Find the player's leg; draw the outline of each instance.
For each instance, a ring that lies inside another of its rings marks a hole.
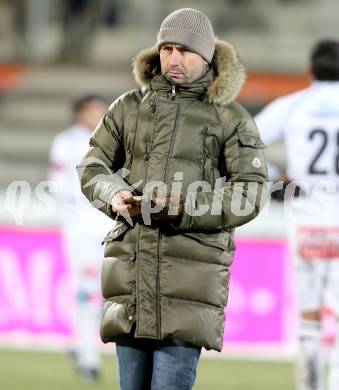
[[[321,339],[321,329],[320,312],[316,311],[314,312],[302,312],[301,317],[299,339],[299,373],[300,389],[305,390],[324,390],[325,378],[325,357]]]
[[[76,312],[77,334],[76,352],[77,360],[78,372],[81,378],[86,381],[94,381],[98,379],[101,361],[98,342],[99,324],[98,322],[101,311],[100,306],[100,298],[97,293],[91,293],[85,290],[78,289],[77,305]]]
[[[329,371],[328,386],[328,390],[339,390],[339,258],[336,258],[331,261],[330,266],[330,271],[328,277],[328,287],[326,297],[327,303],[329,307],[333,310],[336,319],[334,345],[330,352],[329,361]]]
[[[77,371],[81,378],[85,381],[90,382],[98,379],[100,367],[100,357],[98,345],[99,322],[101,310],[100,285],[100,270],[96,264],[102,257],[102,252],[98,253],[101,248],[99,240],[93,243],[93,237],[89,235],[85,229],[82,229],[80,223],[76,223],[76,216],[64,229],[66,249],[71,263],[76,293],[75,312],[75,345],[73,354]]]
[[[299,259],[296,277],[300,311],[299,344],[299,367],[298,365],[299,388],[303,390],[324,390],[325,382],[325,361],[324,352],[321,340],[321,315],[322,297],[326,272],[326,262],[315,260],[309,260]]]
[[[102,306],[102,301],[100,289],[100,266],[103,256],[101,244],[101,239],[85,231],[81,238],[81,244],[82,250],[78,259],[79,263],[77,273],[78,284],[77,291],[77,328],[78,332],[77,343],[79,373],[82,379],[94,380],[98,378],[101,363],[101,359],[98,340],[99,334],[100,319]]]
[[[339,332],[338,317],[337,319],[337,323],[336,342],[334,346],[334,347],[330,353],[329,362],[329,369],[328,386],[328,390],[338,390],[339,388],[339,340]]]
[[[328,386],[328,390],[338,390],[339,388],[339,345],[338,340],[331,352],[329,362],[329,371]],[[337,330],[337,341],[339,337],[339,327]]]

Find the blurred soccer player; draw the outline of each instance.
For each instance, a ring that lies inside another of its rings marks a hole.
[[[75,280],[76,296],[76,345],[72,355],[75,361],[77,370],[82,380],[89,382],[98,379],[100,364],[100,357],[97,344],[101,309],[100,277],[101,261],[103,254],[101,243],[102,237],[112,226],[113,222],[104,215],[91,206],[80,190],[76,170],[76,166],[81,159],[88,147],[88,138],[107,108],[102,99],[95,95],[86,95],[76,100],[73,107],[75,124],[57,135],[52,144],[50,152],[50,161],[49,178],[57,184],[56,198],[60,208],[60,222],[62,227],[66,252],[72,265]]]
[[[291,239],[291,247],[296,260],[296,276],[301,316],[299,337],[301,360],[300,389],[321,390],[325,388],[325,361],[323,352],[322,327],[325,312],[326,318],[334,312],[338,319],[339,309],[339,199],[338,191],[339,177],[339,42],[325,39],[316,45],[311,53],[310,72],[314,80],[309,88],[278,99],[271,103],[255,118],[264,142],[269,144],[279,138],[283,138],[285,142],[287,162],[286,176],[291,180],[295,180],[301,189],[301,196],[293,202],[294,209]],[[330,358],[329,390],[339,390],[339,346],[337,341]]]

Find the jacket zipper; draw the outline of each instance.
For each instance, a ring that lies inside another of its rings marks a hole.
[[[203,160],[204,158],[202,169],[203,169],[202,176],[203,177],[202,180],[205,181],[206,179],[206,166],[205,168],[206,162],[206,140],[208,129],[208,127],[205,127],[205,129],[203,137],[204,137],[203,140]]]
[[[171,100],[174,101],[176,97],[176,89],[175,85],[173,85],[171,86],[172,90]]]
[[[143,157],[144,161],[144,165],[148,164],[148,161],[150,157],[150,155],[149,142],[147,142],[145,147],[145,151]]]
[[[162,237],[162,233],[158,227],[158,235],[157,256],[158,260],[157,265],[157,270],[156,291],[157,313],[157,338],[160,339],[161,335],[161,313],[160,290],[160,268],[161,264],[160,253],[160,245]],[[166,181],[167,172],[169,157],[171,155],[173,140],[174,140],[174,136],[176,132],[178,119],[180,111],[180,104],[177,111],[176,119],[175,117],[174,131],[173,131],[170,143],[169,154],[166,163],[165,171],[164,175],[165,183]],[[176,97],[176,92],[175,87],[176,86],[172,85],[172,91],[171,100],[174,101]]]
[[[134,152],[133,154],[134,148],[134,147],[137,131],[139,114],[140,110],[140,104],[138,104],[136,118],[136,122],[134,127],[133,142],[131,139],[129,140],[127,152],[130,156],[129,155],[130,160],[128,165],[127,168],[130,171],[132,163]],[[130,172],[129,171],[127,179],[129,179]]]
[[[158,236],[157,255],[158,259],[157,266],[157,272],[156,289],[156,293],[157,313],[157,338],[160,339],[161,335],[161,313],[160,292],[160,244],[162,236],[162,235],[159,228],[158,229]]]
[[[151,138],[151,142],[147,142],[146,147],[146,151],[148,155],[148,160],[146,161],[144,157],[144,165],[148,164],[151,151],[153,150],[153,147],[156,129],[157,123],[158,113],[157,106],[154,96],[151,97],[152,101],[152,106],[155,107],[155,111],[151,113],[156,114],[154,115],[153,124],[153,129]],[[148,165],[145,171],[144,182],[145,186],[147,182],[148,170]]]
[[[211,187],[213,191],[215,188],[215,178],[214,167],[212,159],[211,159],[210,163],[211,165],[210,169],[211,183]]]
[[[168,164],[170,157],[172,153],[172,149],[177,129],[178,121],[178,117],[179,119],[181,109],[181,105],[179,104],[178,106],[176,118],[175,119],[174,128],[170,142],[169,153],[166,162],[165,170],[164,175],[164,181],[166,184],[167,180],[167,174]]]

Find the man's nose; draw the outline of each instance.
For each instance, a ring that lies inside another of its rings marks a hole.
[[[169,63],[169,64],[173,66],[178,65],[180,64],[180,60],[181,58],[180,53],[179,51],[174,49],[171,54],[170,56]]]

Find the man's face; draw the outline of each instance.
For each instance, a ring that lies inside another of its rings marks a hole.
[[[170,78],[177,84],[189,84],[200,78],[207,70],[208,64],[200,55],[180,45],[174,44],[164,44],[160,49],[160,53],[161,73]]]
[[[95,130],[94,129],[103,115],[104,115],[107,109],[107,107],[105,103],[99,100],[92,100],[83,106],[81,110],[76,114],[76,122],[81,123],[87,127],[91,130]]]

